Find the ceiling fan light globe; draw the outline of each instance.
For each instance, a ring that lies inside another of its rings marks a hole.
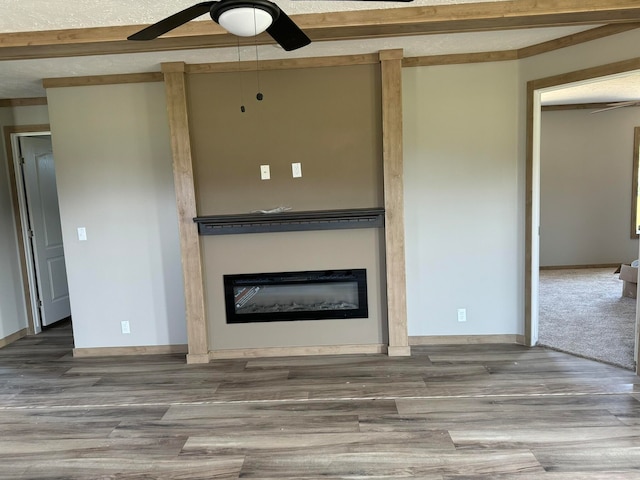
[[[217,22],[228,32],[238,36],[249,37],[257,35],[267,30],[273,21],[272,16],[266,11],[259,8],[247,7],[240,7],[236,8],[232,8],[220,13]]]

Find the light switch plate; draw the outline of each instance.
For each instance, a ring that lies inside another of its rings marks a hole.
[[[262,165],[260,166],[261,180],[269,180],[270,178],[270,166],[268,165]]]
[[[293,178],[298,178],[302,177],[301,163],[292,163],[292,174]]]

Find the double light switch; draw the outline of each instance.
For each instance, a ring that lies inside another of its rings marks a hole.
[[[301,163],[299,162],[291,163],[292,175],[293,178],[301,178],[302,174]],[[260,165],[260,176],[261,180],[268,180],[271,178],[270,173],[270,165]]]

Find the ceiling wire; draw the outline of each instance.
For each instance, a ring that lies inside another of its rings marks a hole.
[[[240,87],[240,100],[241,104],[240,109],[243,114],[245,111],[244,99],[243,86],[241,66],[240,38],[236,36],[237,42],[238,65],[239,89]]]
[[[262,101],[263,97],[260,86],[260,77],[259,58],[258,54],[257,33],[257,25],[256,10],[254,7],[253,11],[254,21],[254,42],[256,62],[256,75],[257,89],[258,91],[256,97],[258,101]]]

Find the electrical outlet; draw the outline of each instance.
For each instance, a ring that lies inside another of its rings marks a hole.
[[[260,166],[261,180],[269,180],[270,178],[270,166],[268,165],[262,165]]]
[[[121,321],[121,326],[122,334],[130,334],[130,326],[129,321]]]
[[[458,322],[466,322],[467,320],[466,313],[466,309],[462,308],[460,308],[457,310]]]
[[[78,240],[81,241],[86,241],[87,239],[87,235],[86,228],[84,227],[79,227],[77,228]]]
[[[301,178],[302,176],[301,163],[297,162],[299,163],[292,163],[292,174],[293,178]]]

